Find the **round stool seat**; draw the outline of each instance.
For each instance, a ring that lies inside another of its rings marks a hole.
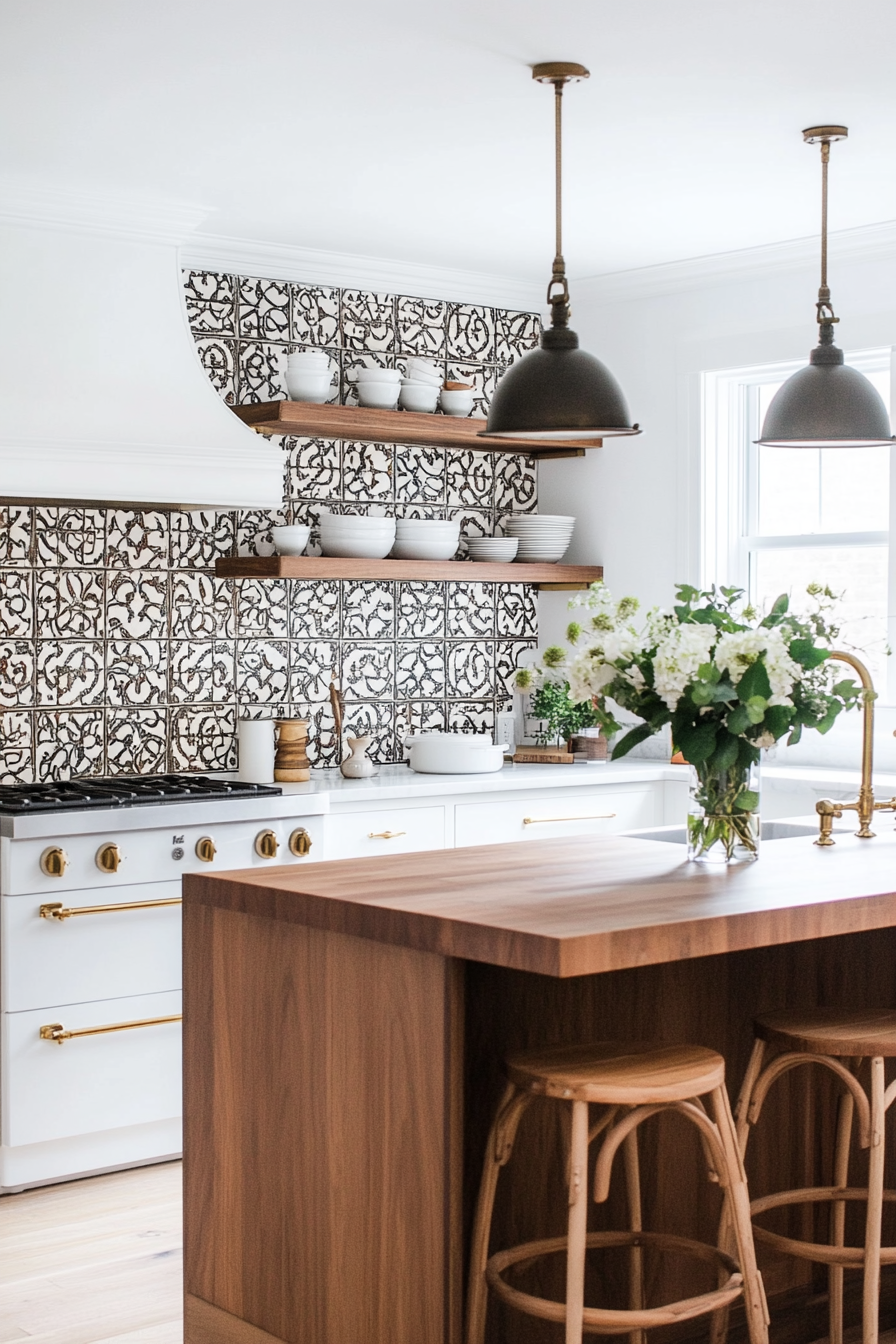
[[[510,1081],[523,1091],[560,1099],[617,1105],[636,1105],[682,1101],[713,1091],[724,1084],[724,1059],[714,1051],[700,1046],[658,1046],[652,1043],[600,1042],[586,1045],[544,1048],[509,1056],[504,1069]]]
[[[755,1034],[759,1039],[792,1051],[827,1055],[835,1057],[896,1057],[896,1011],[884,1009],[852,1010],[833,1008],[810,1008],[764,1014],[754,1020]]]

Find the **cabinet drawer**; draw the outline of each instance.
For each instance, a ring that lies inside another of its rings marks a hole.
[[[635,827],[655,824],[656,795],[654,789],[634,787],[630,790],[618,789],[562,796],[552,792],[535,798],[506,800],[492,803],[460,804],[455,808],[455,842],[458,847],[587,834],[615,834]]]
[[[410,852],[445,848],[445,807],[438,806],[419,808],[396,808],[367,812],[332,814],[325,818],[326,858],[335,859]]]
[[[46,1141],[177,1117],[181,1112],[181,1023],[173,1022],[69,1040],[61,1044],[40,1038],[40,1027],[59,1022],[68,1031],[169,1016],[182,1012],[179,992],[123,998],[100,1003],[70,1004],[27,1012],[3,1014],[3,1143],[11,1146]]]
[[[51,903],[48,893],[3,897],[0,901],[0,982],[2,986],[2,1008],[6,1011],[21,1011],[61,1002],[72,1003],[178,990],[181,984],[181,906],[154,905],[159,901],[181,898],[180,881],[130,885],[111,890],[92,890],[51,894],[64,910],[99,906],[102,912],[78,915],[61,920],[40,917],[40,905]],[[115,910],[115,905],[151,903],[146,908]]]

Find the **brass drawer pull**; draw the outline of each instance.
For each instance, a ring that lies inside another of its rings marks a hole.
[[[407,835],[407,831],[393,831],[387,830],[380,833],[368,833],[368,838],[381,838],[387,840]]]
[[[130,1021],[102,1026],[67,1031],[60,1023],[47,1024],[39,1028],[40,1039],[62,1044],[67,1040],[82,1037],[113,1033],[133,1029],[182,1021],[182,1014]]]
[[[579,821],[586,821],[602,819],[610,819],[615,818],[617,814],[614,812],[604,814],[598,814],[574,816],[533,818],[527,816],[523,820],[523,825],[527,826],[539,824]]]
[[[60,902],[40,904],[39,911],[40,918],[62,921],[72,917],[105,913],[181,905],[183,898],[170,898],[170,899],[68,908],[63,906]]]

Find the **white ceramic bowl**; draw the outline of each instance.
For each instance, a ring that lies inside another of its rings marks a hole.
[[[451,538],[435,539],[414,538],[396,542],[391,551],[392,558],[406,560],[448,561],[454,559],[458,546],[457,540]]]
[[[286,386],[291,400],[322,404],[326,401],[331,391],[331,376],[329,372],[318,374],[299,371],[294,368],[287,368],[286,375]]]
[[[408,380],[434,387],[438,390],[441,387],[442,381],[441,375],[437,373],[431,374],[413,367],[408,369],[407,376]]]
[[[483,734],[434,733],[415,735],[409,749],[409,763],[412,770],[419,773],[444,774],[475,774],[496,772],[503,767],[506,746],[493,744],[491,737]]]
[[[393,410],[397,407],[400,388],[397,383],[364,382],[357,384],[358,401],[362,407]]]
[[[400,384],[402,376],[399,370],[384,368],[378,367],[361,367],[354,372],[353,381],[358,383],[371,382],[393,383]]]
[[[472,392],[444,389],[440,391],[439,397],[440,405],[443,413],[451,416],[468,417],[474,406],[474,396]]]
[[[321,535],[321,548],[324,556],[349,558],[382,559],[389,554],[393,543],[390,537],[380,540],[359,537],[353,538],[326,538]]]
[[[399,537],[415,534],[432,534],[444,532],[450,532],[459,533],[460,523],[456,520],[442,519],[404,518],[396,520],[396,532]]]
[[[468,553],[473,560],[500,562],[511,562],[516,558],[519,542],[514,538],[469,538],[467,542]]]
[[[303,553],[310,535],[310,527],[305,525],[291,525],[287,526],[276,526],[271,529],[272,538],[278,554],[298,556]]]
[[[399,403],[405,410],[421,413],[434,413],[438,403],[439,394],[437,385],[429,386],[425,384],[403,382],[399,397]]]
[[[395,518],[374,514],[341,514],[328,511],[321,511],[320,518],[320,524],[322,528],[331,526],[350,527],[358,531],[369,530],[390,529],[394,531],[396,523]]]

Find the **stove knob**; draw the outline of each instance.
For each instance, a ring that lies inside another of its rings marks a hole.
[[[216,847],[211,837],[205,836],[198,840],[195,847],[195,852],[198,858],[204,862],[212,862],[216,854]]]
[[[279,841],[275,832],[271,830],[266,830],[261,832],[256,836],[255,843],[255,851],[260,857],[269,859],[276,857],[279,847]]]
[[[43,852],[40,859],[40,868],[45,875],[56,877],[63,877],[69,862],[66,852],[61,847],[50,847]]]
[[[110,843],[100,847],[96,854],[96,866],[105,873],[116,873],[122,860],[121,852],[116,843]]]
[[[305,828],[300,827],[292,832],[289,838],[289,848],[291,853],[296,856],[301,857],[306,856],[309,852],[312,846],[312,840]]]

